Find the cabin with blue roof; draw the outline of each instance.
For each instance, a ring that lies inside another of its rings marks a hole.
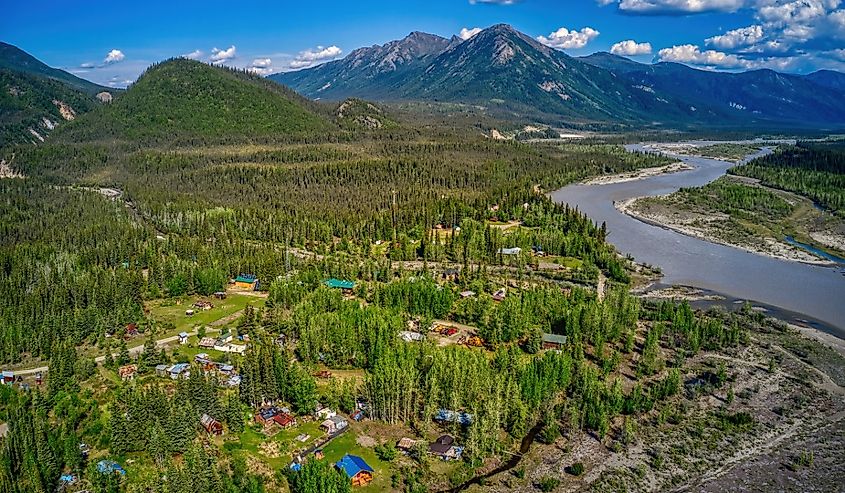
[[[362,457],[346,454],[334,465],[341,471],[345,473],[350,480],[353,486],[365,486],[373,480],[373,475],[374,471],[366,462]]]

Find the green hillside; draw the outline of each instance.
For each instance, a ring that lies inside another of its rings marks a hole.
[[[55,126],[74,116],[89,111],[101,104],[94,97],[56,80],[40,76],[4,69],[0,69],[0,147],[17,143],[39,142],[48,135]],[[63,104],[65,109],[65,116],[60,108]]]
[[[62,131],[62,138],[75,141],[106,140],[177,140],[182,138],[225,136],[275,136],[318,131],[329,127],[329,122],[304,100],[290,90],[251,74],[183,59],[173,59],[151,67],[114,103],[77,121]]]

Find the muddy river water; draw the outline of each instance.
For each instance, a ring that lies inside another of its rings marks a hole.
[[[805,318],[822,322],[821,328],[845,339],[845,266],[827,267],[780,260],[695,238],[637,220],[618,211],[613,202],[636,197],[668,194],[682,187],[701,186],[722,176],[733,164],[718,160],[686,156],[675,156],[695,169],[620,183],[593,185],[573,184],[551,193],[554,200],[577,208],[598,223],[606,222],[609,233],[608,239],[622,254],[631,254],[637,261],[661,267],[664,277],[661,284],[692,286],[715,292],[727,297],[729,304],[735,300],[750,300],[776,311],[790,314],[787,318]],[[643,146],[631,145],[628,150],[640,150]],[[758,154],[771,151],[767,149]]]

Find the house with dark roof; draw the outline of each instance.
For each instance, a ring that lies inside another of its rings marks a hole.
[[[453,436],[448,435],[443,435],[429,445],[429,452],[445,461],[458,460],[462,457],[463,447],[455,445]]]
[[[366,462],[362,457],[346,454],[334,465],[342,472],[345,473],[350,480],[353,486],[364,486],[370,483],[373,479],[374,470]]]

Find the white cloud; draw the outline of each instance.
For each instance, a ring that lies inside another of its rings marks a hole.
[[[764,36],[764,32],[762,26],[758,25],[753,25],[747,27],[731,30],[723,34],[706,39],[706,43],[722,49],[733,49],[738,47],[754,45],[762,40]]]
[[[227,49],[223,50],[216,48],[216,47],[212,49],[212,54],[210,57],[210,61],[214,63],[218,63],[227,61],[232,59],[236,57],[236,47],[233,45]]]
[[[609,52],[617,55],[626,56],[648,55],[652,53],[652,47],[650,43],[646,42],[639,43],[633,40],[626,40],[613,44]]]
[[[507,5],[511,5],[516,3],[520,0],[469,0],[469,4],[486,4]]]
[[[103,61],[103,64],[107,65],[120,62],[124,60],[125,56],[123,52],[117,49],[113,49],[109,51]]]
[[[80,64],[81,69],[82,68],[88,69],[95,68],[96,66],[94,63],[87,62]]]
[[[661,49],[658,53],[658,58],[662,61],[684,63],[708,67],[733,68],[749,68],[750,63],[734,55],[712,50],[701,51],[699,47],[695,45],[687,44],[685,45],[677,45],[670,48]]]
[[[271,58],[255,58],[247,69],[255,74],[262,75],[268,75],[274,72]]]
[[[327,47],[319,46],[315,49],[311,49],[302,51],[289,64],[290,68],[296,69],[308,67],[322,61],[336,58],[342,54],[342,50],[338,47],[334,45]]]
[[[461,39],[466,40],[474,36],[483,30],[477,27],[469,29],[463,27],[458,35]]]
[[[577,49],[585,47],[591,40],[597,37],[600,33],[596,30],[590,27],[583,27],[580,31],[572,30],[571,31],[564,27],[562,27],[556,31],[551,33],[548,37],[538,35],[537,40],[546,45],[559,49]]]
[[[781,0],[761,0],[758,6],[757,14],[759,18],[767,22],[789,24],[809,21],[826,15],[828,10],[835,8],[840,3],[839,0],[798,0],[785,2]]]
[[[202,57],[203,56],[203,52],[201,50],[197,49],[189,53],[183,54],[182,57],[185,58],[189,59],[196,60]]]
[[[745,6],[749,0],[618,0],[618,9],[626,13],[639,14],[689,14],[719,11],[728,12],[734,12]],[[613,2],[613,0],[599,0],[599,3],[605,5]]]

